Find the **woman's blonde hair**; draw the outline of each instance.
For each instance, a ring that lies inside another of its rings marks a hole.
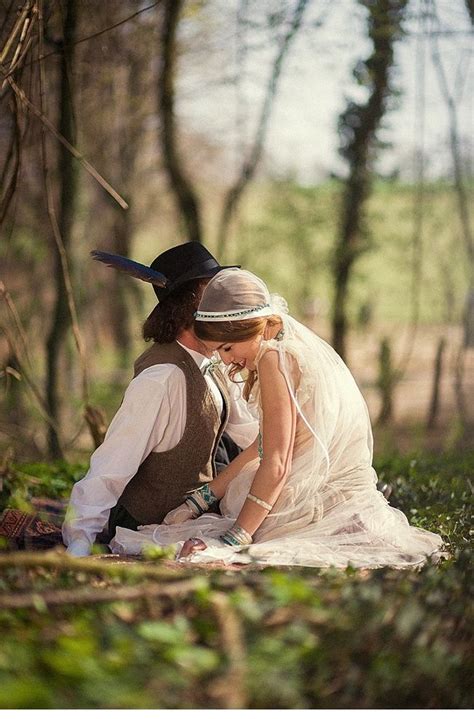
[[[237,343],[249,340],[261,334],[263,334],[267,325],[271,327],[281,324],[281,319],[277,314],[268,316],[244,320],[234,321],[209,322],[203,321],[195,321],[194,326],[194,331],[197,337],[204,341]],[[243,396],[247,401],[257,377],[257,370],[248,370],[248,374],[243,389]],[[235,382],[240,382],[235,377],[242,369],[240,365],[232,363],[229,373],[230,378]]]

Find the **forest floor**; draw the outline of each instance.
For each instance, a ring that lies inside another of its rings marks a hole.
[[[99,556],[83,559],[68,558],[63,552],[0,552],[0,709],[129,708],[471,708],[473,699],[469,665],[472,646],[472,509],[474,452],[469,450],[433,455],[424,452],[379,456],[375,464],[380,480],[393,488],[389,503],[405,512],[411,524],[442,534],[449,554],[441,563],[404,571],[388,568],[374,570],[252,567],[225,569],[176,564],[166,551],[154,550],[138,560]],[[66,497],[74,480],[80,477],[84,468],[62,463],[13,466],[4,484],[2,502],[25,501],[32,494]]]
[[[472,432],[461,435],[455,387],[457,349],[462,338],[458,327],[431,327],[418,330],[407,369],[394,392],[394,417],[386,428],[375,423],[381,405],[377,385],[377,361],[381,337],[389,335],[396,367],[407,346],[406,334],[388,325],[373,332],[354,332],[349,339],[349,364],[366,399],[374,425],[376,469],[381,483],[391,485],[390,504],[405,512],[411,524],[443,535],[450,558],[415,570],[377,569],[373,570],[337,569],[184,566],[158,550],[138,560],[96,555],[85,561],[65,557],[64,552],[0,552],[0,709],[161,708],[471,708],[474,700],[469,665],[472,648],[472,567],[474,452]],[[31,497],[67,498],[73,483],[83,476],[90,453],[90,438],[85,430],[77,438],[77,463],[5,463],[0,481],[0,512],[6,505],[26,508]],[[102,364],[96,400],[111,419],[129,378],[130,369],[117,371]],[[437,342],[443,335],[447,341],[436,428],[426,431]],[[467,411],[474,411],[474,349],[465,354],[463,390]]]

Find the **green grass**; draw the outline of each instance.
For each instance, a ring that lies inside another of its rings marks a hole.
[[[398,571],[387,568],[368,572],[303,569],[230,572],[185,568],[175,578],[180,581],[189,576],[198,583],[180,596],[91,605],[72,603],[48,608],[40,596],[59,589],[114,588],[140,584],[141,580],[121,565],[116,576],[91,575],[80,571],[12,568],[2,571],[0,590],[5,595],[37,592],[36,609],[0,610],[0,708],[213,708],[237,706],[256,708],[468,708],[472,706],[470,655],[472,616],[472,489],[474,452],[438,456],[424,455],[379,457],[376,464],[380,479],[394,487],[390,502],[406,512],[413,524],[440,532],[449,544],[451,558],[436,566],[430,564],[418,571]],[[33,487],[60,497],[78,476],[78,467],[29,465],[17,479],[13,467],[7,484],[10,489],[26,475],[36,476],[40,484]]]
[[[331,267],[340,214],[342,186],[334,181],[314,187],[303,187],[284,181],[255,187],[247,203],[237,232],[227,258],[240,263],[265,279],[272,291],[277,291],[288,299],[291,312],[297,316],[303,315],[305,303],[311,298],[318,299],[321,317],[329,316],[333,293]],[[364,250],[354,265],[351,285],[350,314],[356,323],[362,307],[369,304],[374,322],[408,323],[412,316],[411,294],[413,271],[413,248],[415,192],[413,186],[381,181],[374,184],[374,190],[367,203],[363,244]],[[426,187],[421,243],[420,321],[427,324],[460,321],[466,289],[465,257],[455,195],[451,187],[444,183],[434,183]]]

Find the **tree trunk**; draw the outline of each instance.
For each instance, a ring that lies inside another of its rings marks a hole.
[[[441,338],[438,344],[435,361],[433,377],[433,382],[431,398],[427,421],[427,429],[433,429],[436,425],[439,408],[440,392],[440,386],[442,374],[443,362],[443,358],[446,345],[446,341],[445,338]]]
[[[373,43],[373,53],[362,65],[358,64],[354,73],[359,81],[369,86],[370,94],[366,104],[359,105],[351,101],[339,120],[339,127],[342,138],[341,154],[349,162],[349,176],[345,183],[340,233],[336,248],[333,269],[335,292],[332,321],[334,347],[341,357],[346,358],[346,337],[348,326],[347,308],[350,277],[355,260],[364,249],[363,240],[364,203],[370,191],[371,174],[376,148],[376,135],[386,110],[387,100],[391,93],[390,74],[393,63],[394,45],[401,32],[401,24],[407,0],[359,0],[369,10],[369,36]]]
[[[384,337],[381,343],[379,358],[379,375],[378,384],[381,394],[382,403],[377,422],[380,425],[386,425],[393,417],[393,393],[396,382],[395,373],[392,366],[391,349],[388,338]]]
[[[115,104],[121,117],[117,118],[118,154],[117,159],[121,188],[130,205],[130,209],[125,211],[113,206],[112,232],[113,251],[122,256],[129,257],[131,252],[133,226],[131,214],[133,205],[131,198],[135,180],[134,175],[142,128],[141,117],[136,117],[134,112],[142,85],[140,81],[141,67],[133,53],[128,53],[125,59],[126,65],[121,73],[117,73],[116,81]],[[111,327],[116,347],[118,351],[119,366],[123,368],[128,367],[131,361],[132,345],[131,316],[129,302],[133,292],[136,288],[129,278],[116,271],[111,279],[113,284],[113,297],[111,305]]]
[[[450,146],[453,164],[454,178],[454,185],[458,202],[459,215],[462,231],[462,236],[465,247],[466,253],[468,284],[468,289],[465,301],[464,316],[464,347],[469,348],[474,347],[474,332],[472,328],[474,324],[474,305],[472,301],[474,294],[474,240],[469,209],[469,200],[464,181],[460,148],[458,114],[454,95],[449,86],[439,51],[437,41],[433,37],[432,44],[432,57],[437,71],[440,88],[447,106],[449,119]]]
[[[55,275],[54,273],[55,295],[52,326],[47,341],[47,363],[46,400],[49,413],[60,426],[59,363],[67,330],[70,324],[70,316],[60,254],[55,245],[54,251]],[[72,78],[74,59],[74,45],[77,5],[75,0],[66,0],[64,7],[64,25],[60,75],[60,114],[59,131],[71,144],[75,144],[74,119],[72,101]],[[77,184],[77,172],[72,154],[65,147],[61,145],[59,166],[60,200],[59,228],[65,250],[70,247],[76,200]],[[63,457],[60,440],[56,430],[50,426],[48,433],[48,447],[50,455],[55,458]]]
[[[188,241],[202,242],[200,210],[198,199],[190,182],[186,175],[177,149],[174,87],[176,67],[176,38],[180,15],[183,5],[183,0],[164,0],[162,4],[163,10],[163,16],[160,43],[162,50],[161,65],[158,82],[158,112],[161,123],[161,130],[160,137],[165,168],[169,177],[170,185],[186,228],[186,232]]]

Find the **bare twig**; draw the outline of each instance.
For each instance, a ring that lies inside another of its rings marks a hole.
[[[156,7],[163,0],[158,0],[155,3],[139,10],[114,24],[92,34],[79,39],[72,44],[75,46],[101,36],[126,23],[143,13]],[[44,60],[61,52],[60,50],[54,50],[48,53],[40,55],[40,57],[25,63],[24,67],[28,67],[33,65],[40,61]]]
[[[32,41],[32,31],[37,10],[36,6],[33,6],[31,16],[28,14],[24,21],[17,46],[16,47],[9,65],[8,74],[11,75],[19,66],[27,53]],[[1,91],[5,87],[6,80],[4,80],[1,87]]]
[[[6,423],[0,422],[0,433],[12,438],[17,443],[22,443],[30,454],[33,447],[37,455],[42,456],[42,449],[38,444],[34,432],[28,432],[25,426],[23,425],[14,424],[11,422]]]
[[[11,77],[8,77],[8,82],[19,99],[42,123],[54,136],[61,144],[65,146],[84,168],[123,209],[128,209],[128,204],[121,196],[100,174],[77,149],[60,134],[51,122],[29,99],[24,92],[15,82]]]
[[[32,0],[28,0],[25,4],[19,15],[5,44],[0,53],[0,64],[4,63],[9,53],[18,34],[22,32],[23,26],[34,6],[34,2]]]
[[[21,132],[19,116],[20,116],[18,98],[13,93],[12,100],[13,132],[4,164],[0,184],[3,189],[2,194],[0,212],[0,225],[2,224],[8,210],[16,188],[20,168],[21,150]],[[20,19],[23,24],[18,43],[9,66],[9,72],[13,72],[21,64],[31,45],[32,33],[36,10],[36,6],[28,3],[21,14]],[[20,30],[21,23],[15,25],[10,36],[5,45],[1,55],[2,59],[6,60],[11,44],[10,40],[16,36],[16,30]],[[0,89],[3,90],[5,79]]]
[[[15,328],[21,340],[22,346],[22,354],[26,359],[30,368],[33,369],[28,347],[28,340],[19,315],[14,302],[4,284],[0,279],[0,299],[3,299],[7,307],[9,313],[13,320]]]
[[[1,328],[5,335],[8,343],[15,357],[20,369],[21,376],[36,401],[38,410],[41,416],[47,423],[50,426],[56,430],[58,430],[58,426],[54,418],[49,413],[45,405],[45,403],[40,391],[29,373],[25,368],[21,361],[21,357],[13,336],[5,325],[1,325]]]
[[[4,300],[10,314],[13,318],[17,334],[12,333],[9,327],[4,323],[0,326],[5,335],[8,343],[15,357],[19,367],[21,375],[30,391],[35,399],[40,413],[44,420],[52,427],[57,429],[57,425],[54,419],[49,413],[42,395],[40,391],[22,360],[24,355],[31,370],[32,367],[28,355],[26,335],[23,328],[14,304],[2,281],[0,281],[0,300]],[[20,336],[21,342],[21,347],[18,346],[17,340],[17,336]]]

